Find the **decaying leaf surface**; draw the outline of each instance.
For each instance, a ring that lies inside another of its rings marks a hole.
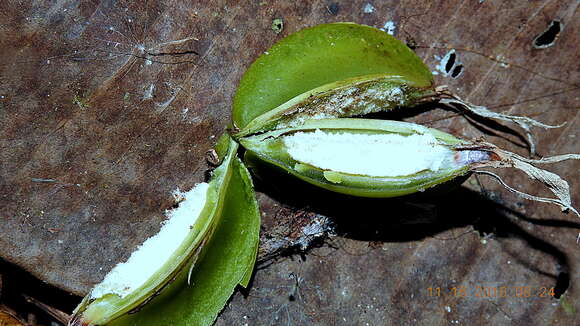
[[[184,3],[169,0],[143,3],[102,1],[41,4],[2,2],[0,49],[0,187],[0,255],[48,282],[82,296],[118,262],[124,260],[145,239],[157,232],[165,210],[173,205],[171,193],[175,188],[188,189],[203,179],[204,155],[227,124],[236,84],[249,64],[279,38],[305,27],[325,22],[348,21],[392,29],[397,38],[419,46],[416,51],[437,74],[436,80],[470,102],[486,106],[495,111],[526,115],[550,124],[567,123],[565,127],[536,134],[540,155],[578,152],[578,100],[573,96],[580,78],[576,65],[578,37],[577,1],[465,1],[459,2],[411,0],[388,2],[356,1],[301,2],[253,2],[237,8],[225,1]],[[285,186],[264,182],[258,187],[268,194],[259,194],[266,231],[276,227],[276,222],[323,213],[337,223],[343,237],[330,242],[339,249],[321,248],[306,255],[306,260],[285,260],[258,271],[247,299],[238,294],[218,320],[217,325],[285,323],[289,319],[293,325],[350,325],[353,321],[372,324],[444,324],[576,324],[580,283],[577,222],[554,207],[523,201],[489,180],[474,178],[452,195],[423,202],[404,199],[380,203],[353,202],[341,197],[327,200],[323,209],[308,204],[308,197],[279,195]],[[439,286],[446,289],[455,286],[555,286],[566,291],[562,299],[524,298],[430,297],[426,289]],[[478,137],[489,128],[481,124],[474,128],[452,112],[435,111],[412,120],[465,138]],[[532,41],[556,18],[565,25],[552,47],[534,50]],[[487,140],[526,156],[521,138],[496,130]],[[437,70],[442,58],[453,47],[463,69],[456,79]],[[562,163],[553,170],[572,182],[572,194],[580,193],[577,177],[578,163]],[[537,189],[522,176],[505,171],[501,177],[520,189]],[[284,30],[278,35],[271,30],[272,18],[284,19]],[[502,214],[494,201],[524,215]],[[479,192],[494,200],[481,200]],[[356,219],[356,226],[343,222]]]
[[[128,3],[112,3],[104,1],[66,7],[3,3],[3,12],[12,13],[3,17],[2,77],[2,122],[1,141],[2,208],[1,243],[3,257],[22,264],[36,275],[77,294],[86,293],[116,263],[125,259],[144,240],[157,232],[165,210],[175,204],[171,194],[176,188],[189,189],[202,180],[205,167],[204,154],[215,142],[214,136],[220,134],[228,121],[226,96],[219,88],[222,83],[235,84],[231,71],[221,70],[220,48],[212,46],[215,42],[230,44],[236,41],[223,39],[224,21],[216,21],[204,31],[199,30],[199,17],[160,2],[151,7]],[[150,55],[151,62],[143,59],[142,46],[149,53],[189,52],[182,55]],[[199,8],[200,15],[211,16],[211,8]],[[191,89],[190,80],[199,81],[199,88]],[[171,29],[172,21],[180,21],[179,29]],[[168,16],[162,14],[168,10],[176,11]],[[205,35],[206,39],[195,41],[199,35]]]

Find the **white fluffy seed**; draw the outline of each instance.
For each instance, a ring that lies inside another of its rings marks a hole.
[[[107,294],[114,294],[124,297],[141,286],[157,271],[163,266],[182,243],[199,217],[205,205],[209,186],[207,183],[200,183],[186,193],[176,192],[175,197],[184,199],[177,208],[166,212],[167,219],[163,224],[159,232],[154,236],[146,240],[130,257],[126,262],[118,264],[106,275],[105,279],[92,290],[90,298],[99,298]]]
[[[315,166],[320,169],[351,174],[373,176],[386,176],[390,177],[411,175],[424,170],[437,171],[443,169],[455,168],[454,151],[443,145],[434,137],[428,134],[414,134],[410,135],[388,134],[333,133],[317,130],[313,132],[298,132],[284,137],[283,142],[290,156],[297,161]]]

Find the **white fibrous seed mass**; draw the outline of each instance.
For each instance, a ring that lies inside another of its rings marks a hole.
[[[184,193],[177,193],[176,197],[184,198],[178,207],[166,212],[167,219],[163,224],[159,232],[154,236],[146,240],[129,258],[126,262],[118,264],[106,275],[105,279],[92,290],[91,298],[99,298],[107,294],[114,294],[124,297],[144,284],[157,271],[163,266],[183,242],[200,215],[205,205],[209,186],[207,183],[200,183],[191,190]]]
[[[393,177],[411,175],[426,170],[437,171],[443,169],[456,168],[457,164],[454,160],[454,151],[443,145],[434,136],[427,134],[413,134],[409,135],[391,134],[372,134],[327,132],[320,130],[312,132],[298,132],[291,135],[283,136],[283,142],[288,153],[294,160],[314,166],[321,169],[357,175]]]

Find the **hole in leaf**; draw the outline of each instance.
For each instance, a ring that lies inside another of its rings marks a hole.
[[[448,74],[452,69],[455,64],[456,56],[457,55],[453,52],[449,54],[449,56],[448,60],[445,65],[445,70]]]
[[[273,20],[271,26],[272,30],[277,34],[281,33],[283,29],[284,25],[283,24],[283,19],[279,18],[277,18]]]
[[[558,36],[562,29],[562,25],[559,21],[555,20],[550,23],[550,24],[546,30],[535,38],[533,43],[535,48],[545,48],[553,46]]]
[[[328,12],[332,15],[337,15],[340,9],[340,7],[339,3],[336,2],[329,4],[327,7]]]
[[[554,287],[554,298],[560,298],[565,292],[569,287],[570,283],[570,277],[569,273],[565,272],[560,272],[557,277],[556,281],[556,285]]]
[[[414,51],[417,47],[417,43],[414,38],[410,37],[408,37],[406,41],[406,44],[410,49]]]
[[[453,69],[451,73],[451,77],[454,78],[458,78],[462,72],[463,70],[463,65],[461,64],[457,64]]]

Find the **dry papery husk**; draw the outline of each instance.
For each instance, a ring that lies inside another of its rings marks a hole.
[[[430,98],[442,104],[455,109],[459,111],[466,112],[473,115],[487,119],[503,121],[513,123],[517,125],[524,130],[528,142],[530,147],[530,153],[534,156],[536,148],[535,140],[531,131],[531,127],[537,127],[545,129],[550,129],[559,128],[565,125],[565,122],[559,125],[549,125],[525,116],[518,116],[495,112],[483,106],[475,105],[463,100],[457,95],[450,92],[447,86],[440,86],[435,89],[435,95]]]
[[[492,177],[508,190],[526,199],[541,202],[551,203],[559,205],[563,211],[571,211],[580,217],[579,212],[572,205],[570,192],[570,188],[568,182],[555,173],[536,167],[537,164],[548,164],[555,163],[567,160],[580,160],[580,154],[566,154],[547,157],[540,159],[532,159],[526,158],[514,153],[501,149],[492,144],[484,142],[478,142],[474,145],[468,146],[461,149],[485,151],[491,153],[489,160],[475,163],[472,164],[472,172],[480,174],[487,175]],[[497,174],[484,170],[477,169],[486,167],[497,168],[514,168],[523,171],[531,179],[539,181],[547,187],[557,198],[552,198],[535,196],[515,189],[505,183]]]

